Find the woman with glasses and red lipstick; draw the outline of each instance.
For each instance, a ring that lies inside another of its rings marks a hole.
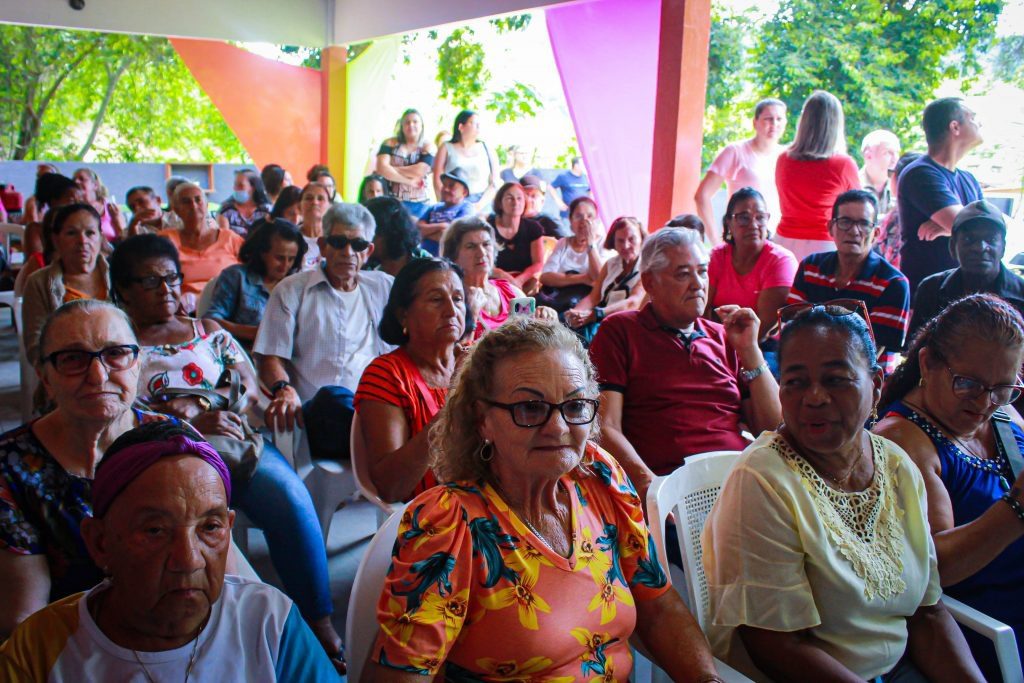
[[[1024,320],[1012,306],[990,294],[974,294],[953,303],[921,329],[908,351],[907,359],[888,380],[880,400],[889,408],[873,430],[899,444],[921,469],[927,491],[929,521],[937,552],[942,585],[952,596],[1013,627],[1019,648],[1024,651],[1024,481],[1019,462],[1024,445],[1024,422],[1011,404],[1021,395],[1020,369],[1024,360]],[[990,680],[999,680],[991,646],[967,633],[972,650]]]
[[[134,324],[142,351],[138,376],[139,398],[153,410],[187,421],[205,437],[219,436],[239,440],[254,440],[245,415],[253,406],[259,391],[255,373],[244,351],[230,333],[211,320],[201,321],[180,314],[182,272],[177,250],[168,239],[153,234],[130,237],[119,245],[110,260],[110,271],[117,302]],[[283,455],[269,442],[264,442],[255,470],[237,466],[232,472],[233,506],[243,511],[265,534],[271,559],[288,593],[339,670],[343,670],[341,639],[331,624],[332,607],[324,542],[309,493]],[[212,400],[230,395],[239,397],[235,406]]]
[[[762,322],[774,321],[776,313],[784,304],[797,269],[797,260],[788,249],[769,241],[767,228],[770,217],[764,197],[755,188],[743,187],[730,197],[723,220],[723,243],[712,249],[708,266],[709,285],[707,315],[714,320],[714,310],[724,304],[753,309]],[[768,334],[771,324],[761,324],[762,341]]]
[[[716,655],[757,680],[790,681],[983,681],[954,622],[939,600],[942,591],[926,514],[926,489],[920,473],[903,450],[884,438],[870,434],[864,426],[879,397],[883,378],[861,304],[828,303],[822,305],[800,304],[783,311],[779,351],[781,373],[779,394],[784,423],[775,431],[764,432],[736,461],[708,518],[703,535],[703,561],[711,601],[709,639]]]
[[[431,460],[440,481],[451,482],[420,494],[408,505],[378,608],[379,632],[368,679],[381,683],[415,683],[440,674],[446,680],[626,680],[633,665],[628,639],[635,632],[657,662],[676,681],[719,682],[705,638],[661,569],[635,490],[616,460],[590,440],[597,435],[598,391],[593,367],[576,335],[557,323],[517,318],[486,334],[471,350],[456,376],[445,405],[431,430]]]

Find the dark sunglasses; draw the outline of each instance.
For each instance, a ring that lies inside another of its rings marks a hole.
[[[596,417],[600,400],[580,398],[568,400],[558,404],[537,400],[524,401],[509,404],[486,400],[489,405],[507,410],[511,415],[513,421],[517,426],[525,428],[535,428],[543,426],[548,422],[553,411],[557,408],[566,423],[572,425],[583,425],[592,423]]]
[[[126,370],[132,367],[136,362],[140,352],[139,345],[118,345],[104,348],[98,351],[76,350],[78,349],[55,351],[42,359],[44,363],[50,363],[58,373],[67,376],[74,376],[84,374],[88,369],[94,359],[98,359],[109,370]]]
[[[831,300],[820,303],[801,303],[793,304],[780,308],[778,312],[778,320],[771,333],[781,331],[782,327],[803,315],[817,309],[822,309],[830,315],[838,317],[855,314],[859,314],[867,324],[868,331],[873,343],[875,341],[867,307],[864,301],[858,299],[845,298]]]
[[[363,238],[351,238],[333,235],[325,238],[326,243],[334,249],[342,250],[351,245],[352,250],[357,253],[365,251],[369,247],[371,243]]]
[[[170,287],[173,288],[179,285],[183,282],[183,275],[180,271],[162,276],[157,275],[142,277],[134,277],[129,280],[132,282],[138,284],[145,290],[153,290],[159,288],[161,284],[166,284]]]

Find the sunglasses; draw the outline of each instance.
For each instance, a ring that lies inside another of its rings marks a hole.
[[[859,314],[867,324],[868,331],[873,343],[875,341],[867,307],[864,301],[858,299],[842,298],[819,303],[800,303],[788,305],[779,309],[777,323],[770,332],[773,334],[781,330],[783,326],[806,314],[817,309],[823,309],[827,314],[837,317]]]
[[[326,243],[334,249],[343,250],[350,245],[353,252],[363,252],[370,246],[370,242],[362,238],[350,238],[343,236],[333,235],[325,238]]]
[[[511,415],[513,421],[517,426],[525,428],[537,428],[546,424],[549,420],[552,413],[557,409],[566,423],[572,425],[583,425],[592,423],[596,417],[599,401],[595,399],[572,399],[556,404],[540,400],[523,401],[509,404],[492,401],[484,401],[489,405],[507,410]]]

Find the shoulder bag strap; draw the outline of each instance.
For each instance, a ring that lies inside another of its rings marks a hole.
[[[412,368],[414,381],[419,392],[432,416],[437,414],[440,408],[431,390],[427,385],[421,374],[414,364],[410,360],[410,364]]]
[[[1001,444],[1009,462],[1012,474],[1014,478],[1018,477],[1024,468],[1024,459],[1012,429],[1010,416],[1002,410],[996,410],[991,419],[997,438]]]

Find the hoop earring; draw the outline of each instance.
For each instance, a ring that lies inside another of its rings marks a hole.
[[[485,439],[477,450],[477,455],[482,462],[488,462],[493,459],[494,451],[493,447],[490,441]]]

